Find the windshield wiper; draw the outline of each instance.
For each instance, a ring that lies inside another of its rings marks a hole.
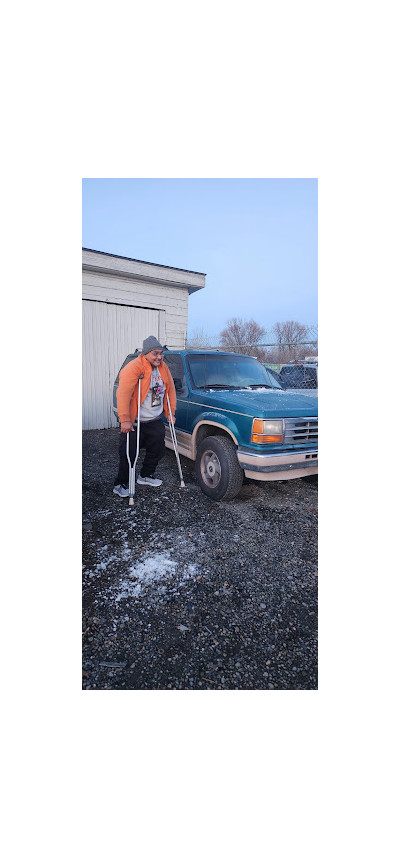
[[[275,387],[264,383],[240,385],[238,384],[222,384],[216,383],[214,384],[208,384],[201,388],[210,389],[233,389],[240,390],[254,388],[263,388],[270,389]]]
[[[214,384],[208,384],[204,386],[203,387],[203,388],[208,389],[218,388],[225,389],[234,389],[238,388],[237,386],[230,384],[220,384],[216,383]]]
[[[271,385],[263,383],[264,384],[250,384],[243,388],[261,388],[259,387],[265,388],[269,388],[267,389],[273,388]]]

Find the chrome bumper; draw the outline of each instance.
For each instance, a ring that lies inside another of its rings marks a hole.
[[[281,480],[293,478],[297,478],[318,473],[318,455],[317,451],[303,452],[292,452],[269,455],[260,455],[259,453],[245,452],[238,449],[237,454],[238,461],[243,470],[247,478],[261,480]]]

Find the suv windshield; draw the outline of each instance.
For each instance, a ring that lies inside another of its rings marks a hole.
[[[230,388],[234,389],[263,387],[268,388],[281,388],[271,372],[266,370],[262,364],[252,357],[229,354],[204,354],[188,355],[186,358],[194,388],[220,388],[225,389]]]

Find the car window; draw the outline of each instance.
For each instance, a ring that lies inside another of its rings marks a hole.
[[[317,373],[316,369],[311,367],[306,367],[301,365],[285,366],[280,370],[280,377],[285,388],[318,388]]]
[[[281,369],[280,374],[281,380],[285,387],[295,387],[300,388],[303,383],[303,375],[301,367],[287,367]]]
[[[317,388],[318,386],[317,377],[317,373],[315,369],[304,369],[304,383],[306,388]]]
[[[179,390],[179,395],[183,396],[188,394],[187,383],[183,363],[181,356],[173,354],[164,353],[164,359],[169,369],[174,380],[176,379],[180,379],[182,383],[182,390]]]
[[[279,380],[274,372],[267,368],[266,367],[266,372],[269,379],[270,385],[274,388],[282,389],[282,387],[279,381]]]
[[[265,367],[253,357],[228,354],[193,354],[186,357],[194,388],[220,387],[243,388],[247,386],[264,385],[271,388],[272,384]]]
[[[179,378],[183,379],[184,375],[184,369],[182,360],[181,356],[177,355],[170,354],[164,353],[164,360],[167,364],[173,378]]]

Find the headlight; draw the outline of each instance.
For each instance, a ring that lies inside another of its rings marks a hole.
[[[258,443],[283,443],[283,419],[273,420],[254,419],[253,422],[251,438],[251,442]]]

